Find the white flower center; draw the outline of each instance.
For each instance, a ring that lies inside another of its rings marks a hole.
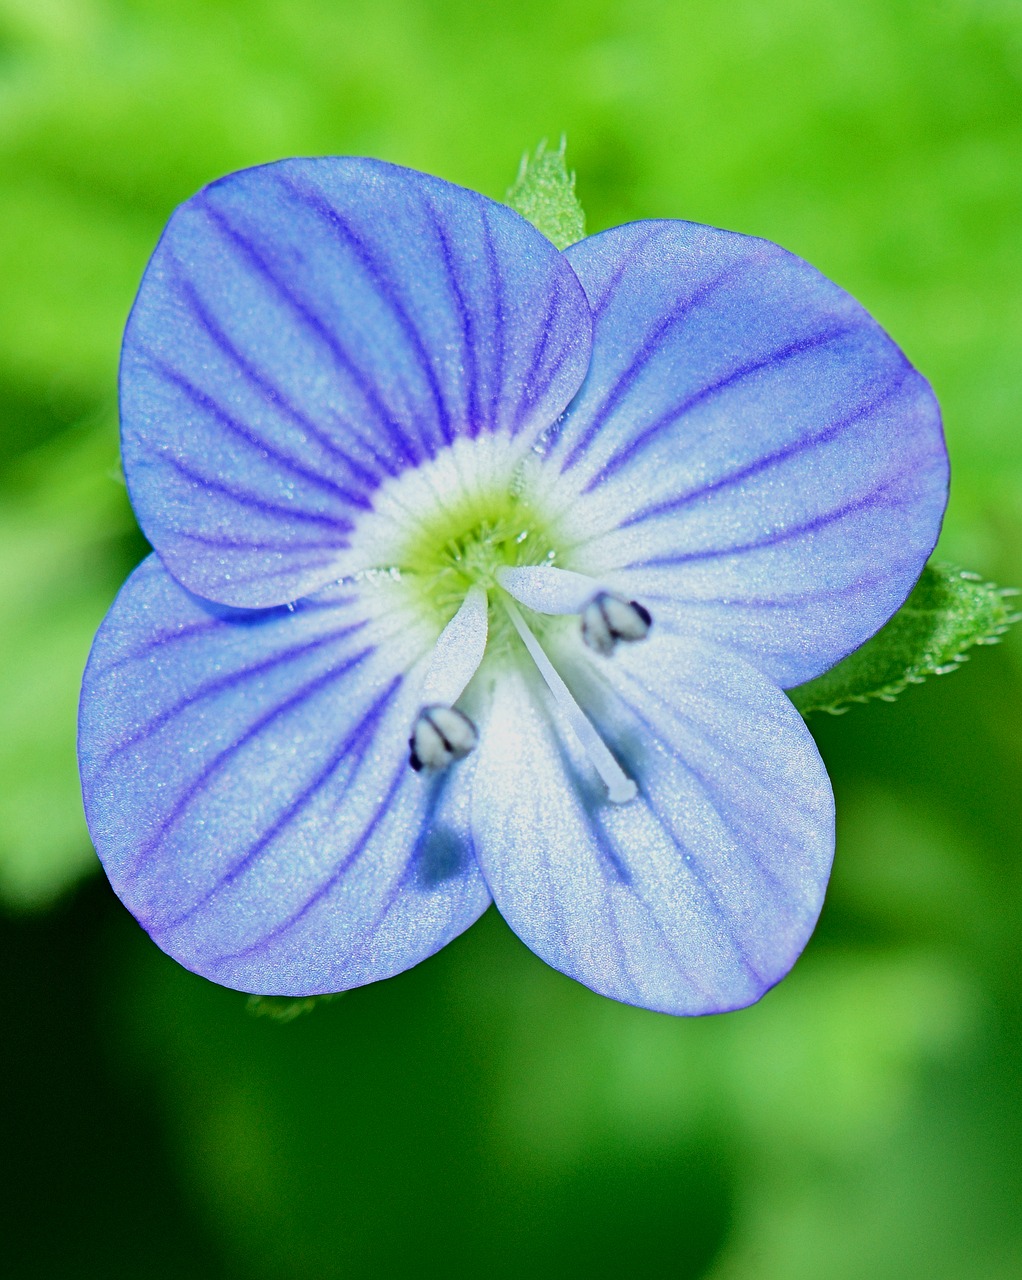
[[[542,462],[505,441],[489,438],[458,442],[432,463],[400,476],[379,490],[372,513],[359,523],[351,556],[359,578],[369,586],[375,574],[400,583],[418,623],[435,627],[436,642],[422,685],[421,709],[410,733],[410,765],[427,773],[450,766],[470,752],[477,743],[477,728],[458,703],[490,653],[504,660],[531,659],[565,720],[605,785],[610,802],[625,803],[638,791],[575,699],[543,648],[542,635],[551,615],[576,615],[583,642],[598,655],[609,658],[618,643],[643,639],[652,620],[643,606],[606,589],[602,582],[568,568],[572,550],[569,525],[572,502],[557,503],[556,485],[539,484]],[[527,609],[534,620],[530,626],[518,605]]]

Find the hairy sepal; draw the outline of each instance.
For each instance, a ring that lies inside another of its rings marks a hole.
[[[978,644],[994,644],[1021,615],[1012,607],[1016,592],[982,580],[980,575],[945,564],[929,563],[903,606],[877,634],[825,674],[788,692],[794,704],[804,716],[821,710],[840,715],[853,703],[874,700],[892,701],[910,685],[922,683],[929,676],[949,674],[967,660],[967,650]]]

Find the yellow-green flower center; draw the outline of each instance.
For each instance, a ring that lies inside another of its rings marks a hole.
[[[558,563],[558,552],[547,521],[525,497],[498,491],[475,495],[423,522],[398,550],[394,566],[415,593],[417,604],[441,630],[459,609],[470,587],[478,585],[490,594],[489,614],[491,643],[500,644],[509,631],[507,615],[497,598],[500,594],[496,574],[502,568]]]

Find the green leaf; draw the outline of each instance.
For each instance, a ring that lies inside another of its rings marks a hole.
[[[1021,615],[1013,610],[1010,598],[1019,593],[983,582],[979,575],[950,566],[930,563],[903,606],[875,636],[825,674],[788,692],[791,699],[803,716],[821,709],[836,714],[846,710],[849,704],[877,698],[890,702],[910,684],[921,683],[927,676],[951,673],[966,659],[966,650],[977,644],[994,644]]]
[[[528,220],[561,250],[585,238],[585,215],[575,193],[575,174],[568,172],[565,163],[566,140],[562,137],[558,150],[548,150],[546,140],[542,141],[531,156],[527,153],[523,156],[516,181],[508,191],[506,199],[509,206]]]

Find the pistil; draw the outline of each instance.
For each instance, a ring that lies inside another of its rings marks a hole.
[[[577,702],[511,599],[505,598],[501,601],[510,619],[576,737],[607,788],[609,800],[614,803],[627,803],[637,795],[637,784],[627,776]]]

